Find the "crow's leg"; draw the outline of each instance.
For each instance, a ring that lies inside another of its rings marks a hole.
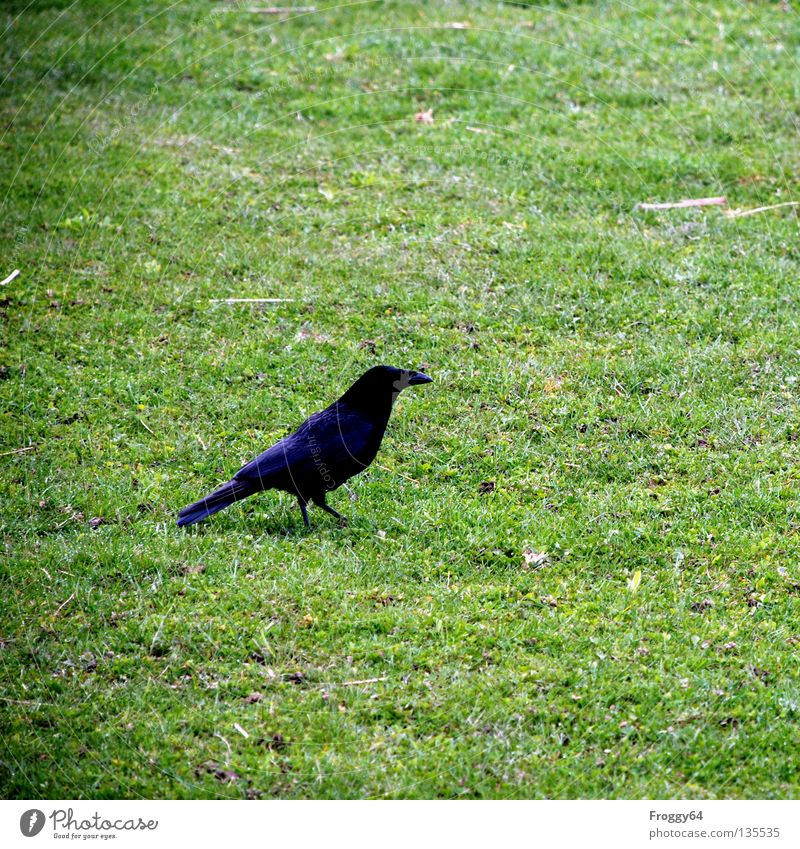
[[[303,516],[304,522],[306,527],[311,528],[310,523],[307,512],[307,507],[305,502],[299,499],[299,505]]]
[[[342,525],[347,525],[347,518],[328,505],[327,505],[326,501],[324,493],[321,497],[312,499],[315,504],[319,507],[335,517],[340,521]]]

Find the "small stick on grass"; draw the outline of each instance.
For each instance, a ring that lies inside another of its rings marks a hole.
[[[67,600],[65,600],[56,610],[53,614],[53,618],[59,615],[59,614],[66,606],[69,603],[75,598],[76,593],[74,591]]]
[[[388,675],[383,677],[379,677],[366,679],[341,682],[339,686],[353,686],[362,685],[380,682],[388,680]]]
[[[800,206],[800,201],[789,201],[776,204],[747,209],[732,209],[725,212],[726,217],[737,218],[746,217],[764,212],[787,207],[795,207]]]
[[[23,447],[0,453],[0,456],[7,456],[27,452],[35,449],[37,446],[34,445],[32,446]]]
[[[317,8],[313,6],[299,6],[295,7],[265,7],[261,8],[253,7],[244,10],[250,13],[257,14],[277,15],[281,14],[298,13],[309,13],[316,12]]]
[[[234,303],[285,303],[294,302],[295,299],[291,298],[224,298],[222,299],[210,299],[210,303],[236,304]]]
[[[20,269],[15,269],[11,274],[7,276],[4,280],[0,281],[0,285],[5,285],[14,280],[20,273]]]
[[[683,208],[701,207],[714,205],[719,206],[725,206],[727,203],[727,199],[724,195],[718,197],[714,197],[690,199],[685,199],[675,202],[653,203],[639,203],[639,208],[643,210],[661,210]]]

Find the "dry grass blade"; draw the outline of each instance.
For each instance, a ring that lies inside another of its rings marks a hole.
[[[230,744],[224,736],[217,732],[214,732],[214,736],[222,741],[226,747],[227,750],[226,763],[229,763],[232,755],[232,749]]]

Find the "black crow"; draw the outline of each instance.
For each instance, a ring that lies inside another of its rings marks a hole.
[[[366,372],[336,401],[326,409],[311,416],[293,433],[277,443],[240,469],[232,479],[214,492],[180,511],[177,526],[192,525],[244,498],[266,489],[280,489],[297,496],[306,526],[310,526],[306,507],[311,501],[346,524],[346,519],[326,503],[326,495],[369,466],[375,457],[385,432],[395,398],[405,387],[433,382],[425,373],[377,365]]]

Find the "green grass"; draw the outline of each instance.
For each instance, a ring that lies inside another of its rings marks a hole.
[[[799,18],[781,3],[453,3],[361,2],[292,18],[223,11],[222,3],[5,2],[0,23],[3,277],[15,267],[23,273],[3,288],[0,676],[0,791],[6,797],[796,797],[800,788],[800,594],[798,220],[793,207],[732,219],[718,209],[642,212],[637,203],[725,194],[733,208],[800,200],[797,159]],[[352,519],[346,530],[316,509],[308,532],[289,496],[268,492],[187,532],[175,528],[174,516],[378,362],[429,369],[436,384],[402,395],[376,464],[329,500]],[[226,296],[292,298],[264,306],[213,304]],[[524,549],[550,553],[542,569],[525,569]],[[414,121],[431,108],[433,124]]]

